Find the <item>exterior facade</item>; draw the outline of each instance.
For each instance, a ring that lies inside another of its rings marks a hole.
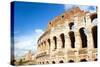
[[[79,7],[75,7],[73,8],[59,16],[58,16],[51,21],[49,23],[47,28],[45,32],[38,40],[37,45],[38,43],[37,52],[35,56],[36,64],[54,64],[58,63],[75,62],[79,62],[92,61],[96,61],[97,59],[97,24],[94,22],[97,22],[97,13],[95,12],[96,13],[92,13],[85,11],[81,10]]]

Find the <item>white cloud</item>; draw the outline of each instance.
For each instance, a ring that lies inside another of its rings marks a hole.
[[[32,50],[32,52],[36,52],[37,46],[37,41],[39,37],[43,34],[43,30],[39,29],[35,29],[33,32],[33,33],[30,34],[29,32],[29,34],[17,37],[15,36],[14,40],[15,38],[14,42],[15,40],[14,48],[16,49],[14,50],[15,54],[15,56],[19,57],[23,55],[30,50]]]
[[[96,12],[96,6],[92,6],[82,5],[64,5],[64,8],[67,12],[69,10],[73,7],[80,7],[81,10],[83,10],[91,12],[91,13]]]
[[[96,7],[94,6],[78,6],[83,10],[88,11],[92,13],[95,12],[96,12]]]
[[[38,33],[43,33],[44,31],[40,29],[35,29],[35,32]]]

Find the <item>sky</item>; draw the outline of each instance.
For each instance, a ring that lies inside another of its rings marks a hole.
[[[18,2],[14,2],[14,48],[15,56],[18,57],[22,56],[30,50],[32,50],[33,53],[35,53],[37,49],[37,41],[40,36],[44,33],[46,28],[47,28],[48,23],[54,18],[57,16],[58,16],[64,12],[68,10],[74,6],[79,6],[82,10],[91,11],[89,12],[94,12],[96,11],[96,7],[94,6],[86,6],[72,5],[68,4],[70,5],[60,4],[54,4],[44,3],[28,2],[20,2],[16,1]]]

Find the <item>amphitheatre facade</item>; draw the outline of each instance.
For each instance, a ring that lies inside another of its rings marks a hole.
[[[56,17],[52,20],[49,22],[48,27],[47,27],[45,32],[43,34],[38,40],[37,45],[38,43],[37,52],[35,55],[36,64],[54,64],[58,63],[75,62],[81,62],[92,61],[96,61],[97,59],[97,24],[96,24],[93,22],[97,22],[97,12],[92,13],[82,10],[78,7],[75,7],[71,9]]]

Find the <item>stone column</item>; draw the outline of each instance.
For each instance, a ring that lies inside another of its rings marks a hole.
[[[92,60],[92,56],[93,46],[93,42],[92,29],[91,31],[92,27],[92,24],[90,16],[90,13],[87,13],[86,16],[86,21],[87,33],[87,39],[88,51],[89,59],[87,60],[91,61]]]
[[[79,31],[78,29],[75,33],[74,31],[75,37],[75,48],[80,49],[82,47],[82,43]]]
[[[93,44],[94,46],[93,41],[92,31],[91,28],[89,28],[87,34],[87,38],[88,42],[87,40],[88,47],[88,51],[89,59],[87,60],[92,61],[92,52],[94,48]]]
[[[91,49],[92,47],[92,50],[94,46],[93,45],[93,41],[92,30],[90,29],[89,28],[87,34],[87,38],[88,42],[87,40],[88,48]]]
[[[71,50],[71,43],[68,33],[68,31],[65,36],[65,55],[66,61],[64,62],[68,62],[68,52],[70,48]]]
[[[41,50],[44,51],[44,43],[42,42]]]
[[[62,44],[60,37],[61,36],[57,37],[57,47],[58,51],[60,48],[61,50]]]
[[[69,35],[65,35],[65,47],[66,49],[70,49],[71,47],[71,41]]]
[[[52,37],[51,42],[51,47],[50,48],[52,53],[52,49],[53,51],[55,46],[54,41]]]
[[[75,47],[76,51],[75,52],[76,58],[76,62],[79,62],[80,58],[79,55],[79,51],[82,46],[82,43],[80,35],[79,30],[76,30],[76,32],[74,32],[75,36]]]

